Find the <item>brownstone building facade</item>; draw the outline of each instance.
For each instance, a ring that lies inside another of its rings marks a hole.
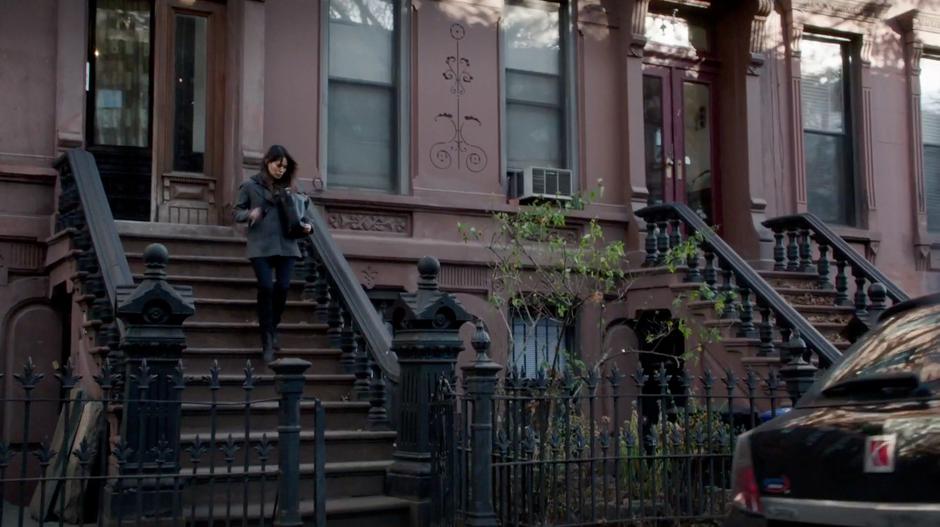
[[[231,225],[231,206],[238,183],[255,172],[264,149],[273,142],[285,145],[299,160],[301,184],[322,207],[335,238],[365,287],[376,295],[415,287],[414,261],[429,253],[443,261],[442,287],[457,293],[467,309],[490,323],[497,355],[506,363],[512,340],[485,299],[489,283],[486,250],[461,240],[457,222],[485,226],[492,211],[513,211],[518,205],[508,198],[511,173],[523,178],[535,168],[560,169],[574,193],[604,184],[603,198],[574,218],[599,217],[610,240],[625,240],[630,251],[642,251],[644,227],[634,212],[652,202],[682,202],[699,211],[740,254],[758,268],[770,266],[773,238],[761,221],[790,213],[814,212],[911,295],[935,291],[940,283],[940,4],[931,0],[228,0],[0,0],[0,355],[6,372],[30,354],[47,362],[78,354],[82,315],[69,306],[68,278],[51,272],[59,255],[50,253],[58,188],[54,160],[69,148],[85,148],[95,155],[114,214],[124,231],[238,236]],[[601,345],[585,331],[584,349]]]

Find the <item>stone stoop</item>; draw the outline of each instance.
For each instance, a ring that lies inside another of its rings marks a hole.
[[[255,443],[264,435],[271,445],[266,470],[277,470],[277,406],[273,372],[262,362],[255,310],[255,279],[249,262],[245,257],[245,240],[235,228],[190,226],[118,221],[117,226],[135,279],[141,279],[144,268],[142,254],[147,245],[158,241],[169,249],[168,282],[193,287],[197,314],[184,324],[188,347],[183,353],[187,386],[183,400],[209,400],[212,394],[204,378],[214,364],[220,368],[220,388],[216,393],[218,402],[244,402],[245,392],[242,385],[246,360],[254,367],[255,384],[250,397],[263,401],[250,406],[250,430],[245,430],[245,406],[218,406],[212,418],[206,404],[182,404],[181,447],[184,451],[198,440],[208,442],[211,432],[211,418],[215,421],[217,441],[223,442],[230,434],[236,441]],[[280,330],[282,348],[277,357],[297,357],[313,363],[305,376],[305,396],[321,399],[326,415],[326,444],[327,514],[329,526],[411,526],[415,513],[415,503],[384,495],[386,470],[391,463],[396,432],[372,428],[367,419],[369,402],[356,399],[353,389],[355,378],[340,365],[340,349],[330,345],[325,324],[314,322],[314,305],[301,299],[304,282],[294,279]],[[263,504],[268,517],[275,501],[276,480],[261,481],[262,467],[254,456],[245,467],[241,454],[231,470],[231,489],[226,488],[227,469],[221,452],[206,453],[196,467],[182,459],[181,473],[214,483],[203,492],[184,496],[184,509],[197,523],[208,524],[210,507],[215,510],[217,524],[219,507],[225,507],[231,490],[231,509],[239,520],[246,511],[250,522],[259,518]],[[301,512],[309,517],[313,512],[313,427],[301,433]],[[313,423],[314,402],[301,401],[301,422]],[[209,465],[215,465],[215,476],[209,476]],[[252,479],[237,478],[244,473],[251,475]]]
[[[783,346],[779,333],[775,331],[774,350],[769,356],[761,350],[759,338],[739,335],[740,324],[736,316],[723,319],[715,309],[715,302],[708,300],[690,300],[690,295],[700,288],[700,283],[684,282],[686,268],[681,266],[671,273],[664,267],[643,268],[629,272],[635,279],[628,295],[628,311],[632,316],[641,310],[663,309],[671,311],[674,316],[685,316],[700,328],[716,331],[720,338],[719,342],[703,343],[704,355],[695,368],[700,374],[706,367],[716,374],[723,374],[725,369],[730,369],[741,379],[749,369],[764,378],[773,370],[780,370],[779,351]],[[839,350],[845,351],[851,344],[842,334],[855,314],[853,305],[836,305],[836,291],[818,288],[818,276],[813,272],[772,271],[758,270],[759,274],[808,321],[815,327]],[[761,318],[752,295],[754,325],[758,325]],[[673,301],[683,295],[687,299],[679,303]],[[720,287],[722,282],[720,273],[715,287]],[[693,337],[692,346],[698,341]]]

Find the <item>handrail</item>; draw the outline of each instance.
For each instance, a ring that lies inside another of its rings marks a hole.
[[[79,149],[70,149],[56,161],[55,166],[59,170],[67,162],[75,182],[94,250],[111,305],[115,306],[118,300],[118,290],[125,286],[134,286],[133,277],[120,238],[116,229],[111,209],[104,190],[94,157],[89,152]]]
[[[830,342],[808,321],[798,312],[742,258],[693,211],[686,204],[675,203],[648,206],[635,213],[649,224],[672,220],[681,220],[692,233],[699,233],[703,241],[734,274],[739,285],[743,284],[779,318],[785,322],[787,326],[798,333],[806,343],[808,348],[818,355],[822,366],[827,366],[840,360],[841,354],[834,345]]]
[[[871,283],[879,282],[885,287],[888,297],[897,302],[907,301],[910,297],[875,266],[851,247],[844,239],[833,231],[820,219],[811,212],[778,217],[763,221],[762,225],[776,232],[780,232],[797,227],[807,228],[813,232],[818,241],[822,241],[827,245],[832,248],[834,253],[840,256],[854,268],[860,270]]]
[[[342,299],[371,351],[373,358],[389,380],[394,383],[399,382],[400,370],[396,355],[391,350],[392,338],[374,306],[369,299],[345,257],[334,241],[327,224],[315,206],[313,206],[311,216],[313,229],[309,238],[317,253],[326,272],[339,292]]]

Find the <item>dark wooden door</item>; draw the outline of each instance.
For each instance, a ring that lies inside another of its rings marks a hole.
[[[124,219],[199,224],[214,224],[219,222],[216,194],[222,166],[222,131],[224,111],[225,3],[206,0],[91,0],[90,6],[88,98],[86,146],[95,157],[115,219]]]
[[[650,202],[672,202],[685,203],[698,212],[711,225],[720,225],[719,188],[717,155],[717,131],[714,77],[709,74],[680,67],[648,64],[644,66],[643,96],[644,100],[644,128],[646,163],[646,178]]]
[[[151,217],[153,50],[154,5],[150,0],[95,0],[90,3],[87,89],[86,148],[96,159],[103,184],[115,218],[148,221]]]
[[[224,106],[225,18],[225,4],[203,0],[161,0],[158,4],[160,46],[156,49],[160,67],[156,74],[157,102],[159,110],[156,121],[155,173],[154,186],[158,221],[191,224],[217,224],[220,219],[216,193],[221,190],[222,155],[222,134]]]

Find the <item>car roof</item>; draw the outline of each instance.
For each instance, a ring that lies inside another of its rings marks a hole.
[[[892,306],[886,310],[879,316],[878,321],[883,321],[889,317],[915,308],[940,304],[940,293],[934,293],[907,300]]]

